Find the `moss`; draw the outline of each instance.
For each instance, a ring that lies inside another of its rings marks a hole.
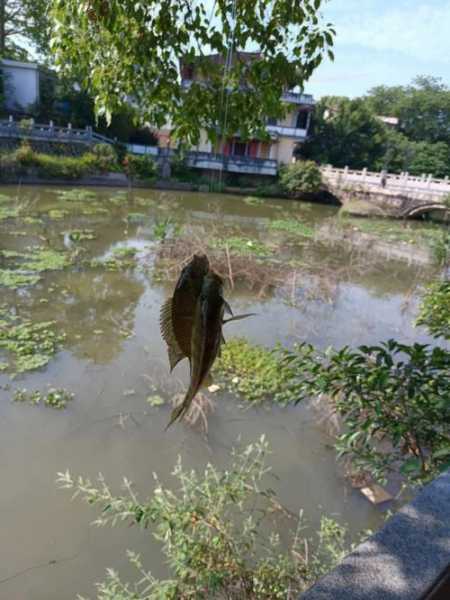
[[[270,221],[269,228],[273,230],[278,230],[285,231],[296,236],[311,238],[314,236],[314,229],[297,220],[285,220],[279,219],[279,220]]]
[[[222,347],[220,357],[215,363],[214,372],[225,384],[230,391],[237,393],[247,400],[253,402],[260,402],[267,399],[283,404],[287,404],[293,400],[290,384],[295,376],[293,370],[284,362],[278,349],[269,349],[256,345],[252,345],[244,339],[236,338],[227,341]]]

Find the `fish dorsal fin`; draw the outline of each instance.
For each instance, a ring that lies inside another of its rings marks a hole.
[[[177,364],[185,357],[185,355],[180,348],[174,335],[172,319],[172,298],[169,298],[162,306],[160,314],[160,324],[161,334],[168,347],[168,353],[170,368],[171,372]]]

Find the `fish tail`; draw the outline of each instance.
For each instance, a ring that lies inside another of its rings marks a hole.
[[[182,419],[188,411],[192,402],[193,398],[195,394],[192,394],[189,389],[186,395],[185,399],[183,401],[179,406],[175,407],[171,414],[170,420],[168,424],[165,429],[167,431],[172,424],[176,421]]]

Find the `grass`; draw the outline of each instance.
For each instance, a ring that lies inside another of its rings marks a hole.
[[[273,349],[268,349],[262,346],[250,344],[247,340],[239,338],[232,338],[222,346],[220,358],[215,363],[214,372],[230,391],[238,394],[248,401],[258,403],[268,399],[284,405],[295,400],[290,391],[290,384],[295,375],[288,365],[282,362],[282,358],[277,348]]]

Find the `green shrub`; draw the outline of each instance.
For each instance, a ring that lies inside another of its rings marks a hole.
[[[97,170],[103,173],[117,170],[118,166],[117,161],[117,155],[114,147],[108,144],[103,144],[95,144],[91,150],[92,157],[94,157],[93,164]]]
[[[441,471],[450,467],[450,353],[441,348],[417,344],[411,345],[400,344],[394,339],[376,346],[361,346],[355,350],[345,347],[340,350],[332,350],[323,355],[317,353],[311,345],[303,344],[286,353],[287,365],[297,372],[297,381],[290,387],[299,399],[322,394],[330,398],[336,411],[342,418],[345,432],[338,439],[336,445],[340,456],[349,456],[355,466],[372,474],[374,478],[383,482],[389,473],[399,471],[412,482],[426,483]]]
[[[149,154],[139,155],[127,154],[124,159],[123,164],[126,174],[132,178],[151,180],[155,178],[157,173],[157,170],[155,162]]]
[[[416,324],[425,326],[434,337],[441,337],[450,340],[450,281],[438,281],[429,286],[424,294]]]
[[[209,463],[202,474],[183,468],[180,459],[172,473],[178,481],[176,490],[164,487],[155,476],[155,488],[149,500],[141,501],[131,483],[125,479],[122,494],[115,496],[101,475],[96,485],[82,477],[74,479],[69,472],[58,473],[58,483],[63,488],[71,490],[89,504],[98,506],[100,514],[95,524],[113,526],[121,522],[139,526],[144,530],[153,527],[153,537],[160,543],[170,572],[169,578],[160,581],[144,568],[138,555],[128,551],[128,557],[137,570],[137,583],[123,583],[115,571],[108,569],[107,580],[98,587],[98,600],[174,600],[178,599],[283,600],[296,598],[319,577],[341,560],[348,550],[346,529],[327,517],[322,517],[320,529],[312,540],[307,539],[302,531],[304,524],[300,514],[295,532],[290,534],[288,551],[282,548],[277,515],[283,511],[274,491],[265,487],[267,444],[263,436],[260,441],[233,455],[233,461],[228,469],[220,471]]]
[[[282,187],[289,193],[295,195],[306,193],[316,193],[321,189],[322,183],[322,175],[319,167],[313,161],[301,160],[284,167],[280,171],[280,182]]]

